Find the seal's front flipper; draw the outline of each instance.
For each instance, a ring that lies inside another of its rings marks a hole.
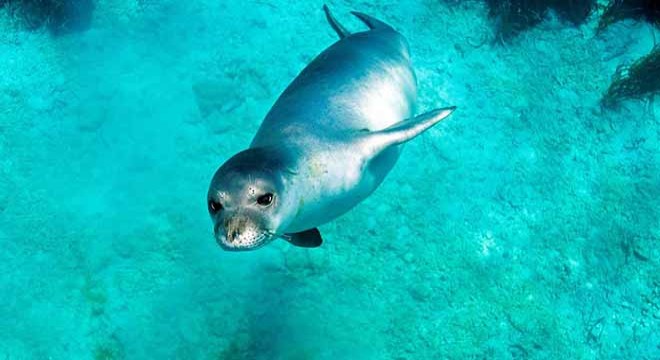
[[[322,239],[319,230],[316,228],[308,230],[302,232],[290,234],[286,234],[283,238],[289,242],[293,245],[301,247],[311,248],[320,246],[322,243]]]
[[[451,107],[436,109],[406,120],[397,123],[383,130],[364,134],[362,140],[369,155],[374,156],[390,146],[402,144],[412,139],[433,126],[450,115],[456,109],[455,105]]]

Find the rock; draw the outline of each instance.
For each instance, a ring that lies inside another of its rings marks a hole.
[[[52,100],[44,98],[44,97],[38,95],[34,95],[27,98],[27,105],[31,108],[37,111],[45,111],[49,110],[52,106]]]
[[[432,294],[432,289],[428,286],[424,284],[418,284],[409,288],[409,292],[412,298],[417,301],[422,302],[428,301],[431,298]]]
[[[234,89],[234,84],[230,81],[227,80],[223,81],[204,81],[196,83],[192,87],[201,116],[205,118],[217,111],[218,113],[224,114],[228,113],[239,107],[244,102],[244,98],[237,98],[235,93],[231,90]]]

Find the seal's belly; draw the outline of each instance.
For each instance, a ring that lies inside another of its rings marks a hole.
[[[361,128],[373,131],[381,130],[405,119],[412,115],[416,98],[415,78],[411,68],[407,62],[399,62],[383,61],[381,64],[367,72],[363,79],[350,85],[354,88],[347,91],[341,91],[328,99],[329,113],[335,116],[329,116],[330,120],[347,119],[341,121],[342,125],[351,128]]]
[[[299,211],[294,221],[289,225],[288,232],[299,232],[329,221],[347,212],[370,195],[380,185],[395,163],[399,156],[399,148],[395,147],[389,149],[373,159],[365,159],[361,157],[350,147],[323,150],[308,155],[300,167],[296,185],[301,189],[302,196],[299,204]]]

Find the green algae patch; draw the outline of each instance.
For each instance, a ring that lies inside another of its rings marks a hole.
[[[125,354],[120,342],[113,336],[108,341],[100,343],[94,349],[93,356],[94,360],[120,360],[126,358]]]

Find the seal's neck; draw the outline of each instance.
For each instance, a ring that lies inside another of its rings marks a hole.
[[[252,147],[245,150],[236,155],[236,157],[243,157],[242,161],[236,161],[246,170],[258,171],[268,173],[270,178],[274,183],[277,189],[278,205],[277,215],[280,226],[276,230],[278,233],[284,231],[297,215],[299,210],[299,206],[301,197],[297,179],[299,173],[297,167],[298,162],[295,159],[295,152],[289,149],[279,146],[262,146],[258,147]]]

